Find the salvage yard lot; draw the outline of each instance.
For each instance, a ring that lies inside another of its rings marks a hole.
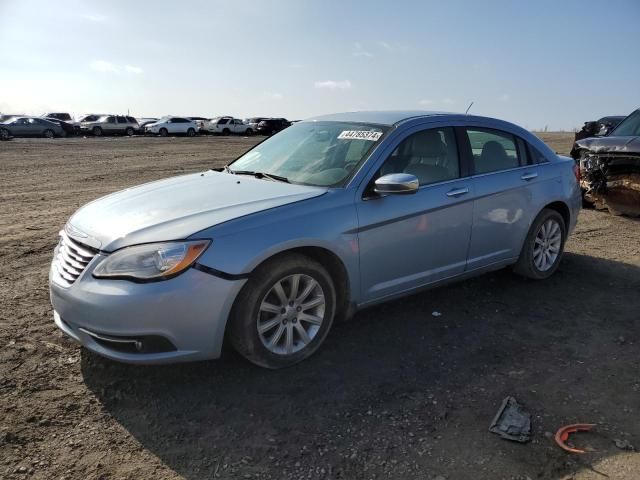
[[[640,478],[640,454],[615,448],[614,439],[640,447],[640,221],[583,210],[558,273],[545,282],[526,281],[504,270],[359,312],[352,321],[335,326],[321,352],[301,364],[281,371],[259,370],[228,349],[221,360],[165,367],[135,367],[113,363],[81,350],[55,330],[48,298],[47,272],[58,231],[77,207],[104,194],[152,180],[222,165],[260,140],[240,137],[158,138],[133,137],[17,140],[0,143],[0,454],[0,478],[75,479],[345,478],[460,479],[563,479]],[[486,430],[506,395],[514,395],[533,416],[533,442],[523,445],[501,440]],[[597,450],[582,456],[565,454],[548,438],[559,426],[579,422],[598,423],[596,431],[575,441]],[[568,154],[573,134],[540,134],[558,152]]]

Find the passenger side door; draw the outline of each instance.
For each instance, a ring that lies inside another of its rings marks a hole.
[[[397,142],[387,159],[371,179],[363,197],[357,200],[362,297],[364,303],[381,299],[414,289],[462,273],[465,268],[473,213],[471,181],[460,162],[455,131],[451,126],[427,129],[415,128]],[[384,196],[373,193],[373,183],[376,178],[393,173],[408,173],[416,176],[420,184],[418,191],[412,194],[392,194]]]
[[[500,130],[469,126],[465,128],[466,151],[470,158],[473,172],[472,178],[474,194],[473,228],[467,267],[470,270],[504,262],[518,257],[523,240],[528,231],[532,214],[531,204],[533,195],[531,187],[537,183],[538,170],[536,165],[529,165],[525,144],[519,137]]]

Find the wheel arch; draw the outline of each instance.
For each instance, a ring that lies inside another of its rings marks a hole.
[[[254,271],[266,263],[271,261],[279,257],[294,253],[302,255],[316,261],[326,268],[334,283],[336,294],[336,319],[338,320],[347,317],[351,314],[351,284],[347,268],[342,259],[334,252],[324,247],[318,246],[297,246],[279,251],[261,261],[255,266]]]
[[[565,202],[561,201],[554,201],[544,206],[543,209],[548,209],[557,211],[563,218],[565,224],[565,228],[569,229],[570,224],[571,220],[571,214],[570,210],[568,206]]]

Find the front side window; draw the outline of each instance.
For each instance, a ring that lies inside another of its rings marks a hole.
[[[379,125],[339,122],[301,122],[264,141],[238,159],[230,165],[232,170],[258,172],[285,177],[291,182],[319,186],[343,186],[351,174],[378,142],[388,128]]]
[[[115,123],[115,117],[111,116],[109,117],[107,117],[106,122],[109,123]]]
[[[126,118],[122,116],[118,116],[117,118],[117,122],[120,123],[127,123],[127,122]]]
[[[608,136],[640,136],[640,110],[636,110],[619,124]]]
[[[420,186],[455,179],[460,177],[459,160],[454,130],[450,127],[443,127],[420,131],[411,135],[402,141],[386,161],[379,171],[379,176],[395,173],[407,173],[417,176]]]
[[[517,149],[515,137],[508,133],[495,130],[476,129],[470,128],[465,130],[470,143],[473,156],[474,174],[480,174],[509,169],[520,167],[520,160]]]

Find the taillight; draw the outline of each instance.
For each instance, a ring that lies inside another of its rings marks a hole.
[[[575,177],[578,183],[580,183],[581,177],[580,168],[578,164],[576,164],[578,163],[574,164],[573,169]]]

